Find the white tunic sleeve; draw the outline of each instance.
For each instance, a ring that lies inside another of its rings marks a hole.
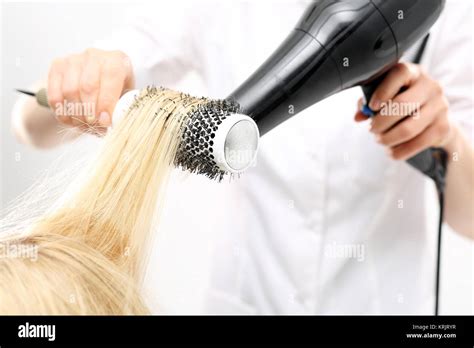
[[[137,4],[136,15],[131,15],[130,21],[117,31],[95,43],[93,47],[109,50],[121,50],[129,56],[134,70],[137,89],[152,84],[174,88],[189,74],[200,70],[201,58],[199,51],[199,25],[196,25],[199,20],[199,13],[200,9],[196,9],[191,1],[166,2],[166,6],[160,6],[160,1],[153,4]]]
[[[428,48],[432,51],[427,60],[426,65],[432,77],[439,81],[443,86],[450,105],[450,115],[462,128],[470,139],[474,141],[474,101],[473,88],[474,84],[473,65],[473,19],[473,5],[471,0],[450,0],[447,5],[440,21],[433,32]]]

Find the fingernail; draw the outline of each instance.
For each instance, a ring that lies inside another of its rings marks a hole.
[[[95,120],[95,115],[89,115],[85,117],[87,118],[86,119],[87,123],[93,123]]]
[[[369,106],[371,109],[376,111],[380,109],[381,102],[379,100],[375,99],[370,101]]]
[[[381,143],[381,135],[377,135],[376,134],[375,139],[377,143]]]
[[[109,126],[110,124],[110,115],[106,112],[104,111],[100,113],[99,119],[99,123],[103,126]]]

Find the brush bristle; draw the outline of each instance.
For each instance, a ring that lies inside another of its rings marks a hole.
[[[214,100],[198,106],[193,110],[184,126],[181,137],[181,141],[176,155],[175,164],[183,169],[193,173],[206,175],[207,177],[221,181],[226,173],[217,166],[212,149],[216,132],[222,121],[232,114],[239,112],[239,106],[235,103],[225,100]]]

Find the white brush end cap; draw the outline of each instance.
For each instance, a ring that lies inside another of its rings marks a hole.
[[[231,173],[239,173],[243,172],[253,165],[255,161],[259,142],[259,130],[254,120],[248,116],[241,114],[232,114],[225,119],[218,127],[212,148],[215,160],[218,167],[222,170]]]

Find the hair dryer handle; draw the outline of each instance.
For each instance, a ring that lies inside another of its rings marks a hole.
[[[440,148],[428,148],[407,160],[408,163],[435,181],[439,189],[444,188],[446,169],[447,171],[447,154],[445,150]],[[362,88],[366,101],[361,111],[368,117],[375,117],[375,112],[368,106],[373,94],[379,85],[387,75],[385,74],[366,85],[362,86]]]

